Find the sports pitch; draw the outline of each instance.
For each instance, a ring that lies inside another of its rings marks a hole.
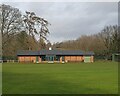
[[[2,68],[3,76],[2,81],[3,79],[3,94],[117,94],[118,92],[118,64],[117,62],[101,61],[97,61],[93,63],[78,63],[52,64],[30,64],[10,63],[3,63]]]

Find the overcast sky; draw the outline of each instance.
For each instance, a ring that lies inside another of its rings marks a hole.
[[[26,11],[32,11],[36,13],[39,16],[43,17],[48,20],[51,24],[51,26],[49,26],[50,34],[48,38],[52,43],[67,40],[76,39],[82,35],[88,35],[97,33],[101,31],[104,27],[104,26],[117,24],[118,20],[118,3],[108,2],[86,2],[47,2],[25,2],[22,3],[18,2],[11,2],[9,3],[5,3],[17,8],[19,8],[22,13],[23,13]]]

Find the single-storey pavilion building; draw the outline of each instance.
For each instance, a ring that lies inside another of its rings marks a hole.
[[[22,50],[17,52],[17,54],[19,62],[27,62],[42,63],[47,63],[62,62],[60,63],[69,62],[93,62],[94,60],[94,52],[85,52],[78,50],[46,50],[45,49],[38,51],[34,51]]]

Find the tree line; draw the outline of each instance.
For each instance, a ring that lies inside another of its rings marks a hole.
[[[102,59],[110,59],[112,54],[115,53],[120,52],[120,34],[118,30],[118,26],[116,25],[108,25],[110,26],[105,26],[99,33],[92,35],[83,35],[75,40],[69,40],[61,42],[56,42],[58,43],[53,44],[53,46],[55,49],[70,50],[74,50],[74,49],[78,50],[89,51],[93,51],[95,53],[96,57],[98,57]],[[100,56],[102,57],[99,57]]]

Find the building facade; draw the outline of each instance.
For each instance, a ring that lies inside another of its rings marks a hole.
[[[18,51],[17,55],[18,57],[19,62],[27,62],[42,63],[51,63],[58,62],[62,63],[67,62],[93,62],[94,60],[94,52],[85,52],[78,50],[45,50],[35,51],[21,50],[23,51]]]

